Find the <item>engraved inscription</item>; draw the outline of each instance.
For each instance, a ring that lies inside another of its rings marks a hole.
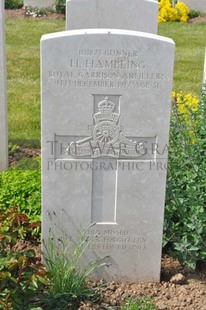
[[[79,55],[82,56],[91,56],[91,57],[95,56],[99,56],[104,55],[104,56],[127,57],[138,57],[140,53],[140,50],[111,50],[107,49],[103,51],[104,50],[98,49],[79,49],[78,52]]]
[[[90,246],[89,245],[90,249],[95,250],[108,251],[106,250],[125,251],[143,251],[147,250],[147,242],[148,244],[147,238],[134,235],[128,230],[120,229],[104,229],[99,231],[98,229],[90,229],[88,237],[91,237],[92,242]]]
[[[150,64],[146,63],[142,50],[109,50],[93,49],[89,50],[83,49],[79,49],[77,53],[77,58],[68,58],[65,64],[65,69],[63,70],[56,68],[48,72],[48,77],[51,82],[60,87],[97,88],[115,88],[119,89],[134,88],[146,90],[150,89],[159,90],[162,81],[167,79],[166,75],[161,72],[151,72]]]

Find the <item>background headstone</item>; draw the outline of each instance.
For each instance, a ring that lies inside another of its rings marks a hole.
[[[100,28],[123,29],[146,32],[153,33],[157,34],[158,23],[157,25],[158,13],[158,2],[154,0],[107,0],[68,0],[66,4],[66,30]]]
[[[206,83],[206,47],[205,50],[205,56],[204,63],[203,76],[203,83]]]
[[[166,178],[167,148],[169,132],[169,125],[174,55],[174,42],[170,39],[151,34],[122,30],[91,29],[62,32],[43,36],[41,43],[42,109],[42,172],[43,240],[47,240],[52,225],[57,239],[64,233],[73,240],[77,239],[79,232],[95,223],[88,230],[88,234],[93,240],[89,247],[88,261],[108,255],[107,261],[110,265],[94,275],[96,279],[133,282],[142,281],[160,281],[160,271]]]
[[[1,171],[5,170],[8,166],[8,139],[7,118],[7,104],[6,83],[6,67],[5,46],[5,27],[4,22],[5,24],[4,15],[4,0],[0,0],[0,171]]]
[[[184,0],[183,2],[185,3],[190,10],[194,10],[199,11],[205,13],[206,13],[206,1],[204,0]]]
[[[45,8],[49,8],[53,6],[54,6],[55,2],[55,0],[24,0],[24,6],[30,7]]]

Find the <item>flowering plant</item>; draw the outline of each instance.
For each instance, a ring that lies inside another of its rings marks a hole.
[[[206,246],[205,242],[206,236],[206,193],[205,189],[206,167],[205,161],[206,143],[206,113],[205,109],[206,101],[206,87],[204,86],[200,99],[190,94],[184,95],[182,92],[178,93],[173,93],[170,135],[168,167],[167,188],[165,214],[164,237],[164,245],[167,252],[172,253],[176,256],[183,262],[191,267],[195,268],[198,261],[206,261]]]
[[[188,13],[189,15],[189,10],[186,5],[182,2],[179,2],[173,7],[170,0],[160,0],[159,3],[159,11],[158,22],[177,21],[183,22],[187,22],[188,18],[189,18]]]

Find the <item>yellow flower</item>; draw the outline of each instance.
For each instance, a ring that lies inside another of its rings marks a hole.
[[[191,122],[191,126],[195,127],[195,123],[194,120],[192,120],[191,116],[194,111],[195,113],[198,109],[199,101],[197,97],[191,94],[182,95],[184,94],[182,92],[176,93],[177,92],[172,92],[172,100],[175,101],[175,102],[177,106],[177,112],[181,115],[182,115],[186,123],[187,123]]]
[[[173,8],[170,0],[160,0],[159,5],[159,9],[158,22],[174,21],[178,21],[185,22],[188,20],[189,9],[187,7],[183,2],[180,2],[175,5]]]
[[[182,22],[186,22],[188,19],[189,10],[186,5],[182,2],[178,2],[175,7],[177,11],[180,18],[179,20]]]

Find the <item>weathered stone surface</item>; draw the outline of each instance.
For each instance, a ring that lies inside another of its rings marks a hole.
[[[8,140],[7,135],[8,137],[7,120],[7,104],[6,83],[6,68],[5,47],[5,31],[4,22],[5,24],[4,17],[4,0],[0,0],[0,171],[1,171],[5,170],[8,166]]]
[[[157,33],[158,2],[154,0],[107,0],[68,0],[66,4],[66,30],[82,29],[95,28],[101,28],[122,29],[140,31],[152,33]]]
[[[194,10],[202,12],[205,12],[206,14],[206,1],[204,0],[184,0],[183,2],[185,3],[190,10]]]
[[[78,30],[46,35],[41,40],[42,107],[42,126],[43,228],[43,238],[47,240],[51,225],[57,238],[61,236],[63,231],[73,240],[77,239],[79,232],[95,223],[88,229],[87,236],[93,239],[89,246],[88,261],[107,255],[107,261],[110,266],[96,273],[93,277],[117,281],[159,281],[161,256],[163,221],[166,176],[167,151],[174,54],[174,41],[163,37],[132,31],[98,29],[100,30]]]
[[[203,82],[205,85],[206,81],[206,48],[205,50],[205,56],[204,63],[203,76]]]
[[[31,7],[44,8],[48,8],[54,6],[55,2],[55,0],[24,0],[24,6]]]

